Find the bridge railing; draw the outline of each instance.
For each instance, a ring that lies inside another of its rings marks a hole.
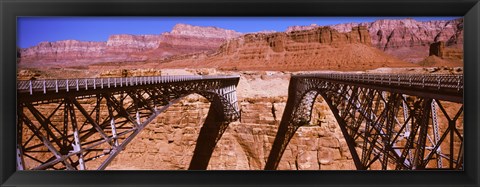
[[[68,91],[76,91],[92,89],[101,89],[105,88],[133,86],[144,85],[159,84],[177,82],[197,80],[220,79],[233,78],[237,78],[240,76],[234,76],[212,75],[207,76],[193,75],[182,75],[178,76],[154,76],[132,77],[122,77],[100,78],[67,79],[59,79],[37,80],[17,81],[17,91],[22,92],[29,92],[31,96],[35,92],[43,92],[45,95],[47,91],[55,90],[57,92],[61,90]]]
[[[463,90],[463,75],[457,75],[435,74],[428,75],[422,74],[398,74],[394,75],[390,74],[344,74],[340,73],[338,74],[319,74],[297,75],[294,76],[298,77],[303,77],[307,78],[311,77],[316,78],[321,78],[331,80],[347,81],[352,82],[371,84],[392,85],[400,86],[405,87],[424,87],[442,89],[446,88],[451,89]]]

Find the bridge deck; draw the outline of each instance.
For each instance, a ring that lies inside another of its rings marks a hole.
[[[325,80],[329,82],[353,85],[398,93],[401,93],[411,95],[415,95],[430,98],[435,98],[459,103],[463,103],[463,75],[428,74],[430,75],[420,74],[345,74],[340,73],[338,74],[305,74],[293,75],[291,79],[296,79],[311,78]]]
[[[87,96],[90,94],[97,94],[106,91],[110,92],[113,90],[124,90],[130,88],[141,86],[149,86],[163,84],[169,84],[192,81],[203,81],[225,79],[230,79],[235,80],[239,79],[239,76],[218,76],[182,75],[177,76],[156,76],[134,77],[122,77],[100,78],[67,79],[30,80],[24,81],[17,81],[17,93],[19,96],[19,100],[30,102],[36,100],[38,101],[52,98],[61,97],[66,94],[73,96]]]

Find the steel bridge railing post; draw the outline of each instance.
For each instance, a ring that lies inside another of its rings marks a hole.
[[[457,93],[460,89],[460,76],[457,75],[456,80],[457,78]]]
[[[441,78],[437,76],[437,82],[439,91],[441,87]]]
[[[29,87],[30,95],[33,95],[32,80],[29,80]]]
[[[55,83],[56,94],[57,92],[58,94],[58,80],[56,78]]]
[[[43,80],[43,91],[45,95],[46,93],[46,80]]]
[[[426,76],[422,75],[422,88],[426,87],[425,86],[425,77]]]

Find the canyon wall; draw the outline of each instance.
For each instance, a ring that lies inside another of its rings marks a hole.
[[[401,19],[397,20],[387,19],[379,20],[372,22],[350,23],[331,25],[332,28],[340,32],[350,32],[354,28],[361,26],[366,26],[372,40],[372,45],[378,48],[383,49],[419,46],[427,46],[431,43],[439,41],[446,41],[447,46],[459,44],[463,44],[463,18],[451,20],[427,21],[415,21],[417,20],[406,18],[408,19]],[[301,30],[307,30],[320,27],[316,25],[311,25],[309,26],[292,26],[287,28],[286,33]]]
[[[403,67],[416,66],[413,64],[404,62],[372,46],[372,40],[366,26],[358,26],[347,32],[341,33],[329,27],[319,27],[308,30],[301,30],[289,32],[261,33],[246,34],[237,38],[226,41],[215,54],[209,54],[199,58],[193,58],[174,59],[169,62],[164,62],[157,64],[157,68],[203,68],[208,67],[226,70],[266,70],[289,71],[316,70],[343,70],[341,71],[373,69],[381,67]]]
[[[52,42],[41,42],[36,46],[24,49],[20,49],[20,64],[22,65],[25,63],[34,63],[40,65],[40,63],[45,61],[54,62],[66,60],[71,59],[75,59],[80,61],[85,60],[93,60],[102,57],[105,52],[106,47],[106,43],[102,42],[86,42],[74,40],[62,40],[64,41]],[[37,62],[38,59],[41,62]]]
[[[357,44],[371,45],[371,40],[366,27],[360,26],[352,29],[352,31],[345,33],[340,33],[328,27],[321,27],[308,30],[294,31],[287,33],[282,32],[270,33],[263,33],[247,34],[242,37],[232,40],[230,40],[221,46],[219,53],[226,55],[230,55],[237,52],[241,55],[247,55],[250,53],[255,53],[259,47],[269,47],[273,52],[279,52],[297,50],[294,48],[301,48],[292,46],[292,44],[299,43],[311,43],[312,45],[319,44],[332,45],[353,44]],[[306,45],[304,48],[309,49]]]
[[[180,35],[196,37],[205,38],[217,38],[230,39],[238,37],[241,34],[237,32],[232,30],[228,30],[216,27],[208,27],[196,26],[185,24],[176,24],[172,30],[169,34],[174,35]]]
[[[139,52],[153,49],[158,48],[161,42],[161,38],[160,35],[134,35],[124,34],[121,34],[117,35],[111,35],[108,39],[106,43],[107,49],[111,52],[120,52],[124,53]]]
[[[440,42],[431,43],[429,53],[430,56],[434,55],[439,57],[443,59],[447,59],[456,60],[463,59],[463,50],[459,50],[458,48],[447,47],[445,46],[445,42],[440,41]]]
[[[198,135],[208,112],[209,103],[200,96],[194,95],[172,106],[164,113],[158,117],[117,157],[107,169],[164,170],[183,170],[188,169]],[[212,170],[263,170],[276,134],[286,101],[286,97],[264,97],[258,98],[243,99],[240,103],[242,111],[242,119],[237,122],[231,123],[216,146],[209,163],[207,169]],[[355,170],[348,148],[339,128],[332,114],[327,112],[328,106],[324,103],[316,103],[316,112],[311,124],[300,128],[290,142],[279,164],[278,170]]]
[[[416,21],[416,20],[407,18],[407,19],[392,20],[390,19],[378,20],[373,22],[351,23],[332,25],[331,27],[340,32],[348,32],[359,25],[367,27],[369,33],[371,38],[372,46],[377,48],[406,61],[413,62],[417,62],[428,56],[429,52],[429,45],[435,42],[444,41],[446,46],[450,46],[463,50],[463,18],[451,20],[425,21]],[[320,27],[316,25],[310,25],[308,26],[293,26],[288,28],[286,32],[291,32],[301,30],[306,30]]]
[[[190,53],[215,51],[221,44],[227,40],[241,35],[241,33],[214,27],[201,27],[182,24],[178,24],[169,32],[156,35],[137,35],[123,34],[111,35],[106,42],[88,42],[72,40],[67,40],[51,42],[43,42],[36,46],[20,49],[19,54],[20,59],[19,64],[20,67],[40,67],[51,64],[62,66],[72,66],[104,62],[130,62],[160,59],[171,56]]]

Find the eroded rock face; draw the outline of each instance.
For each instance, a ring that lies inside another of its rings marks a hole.
[[[418,62],[429,56],[429,45],[435,42],[444,41],[446,46],[459,48],[459,50],[463,50],[463,18],[452,20],[426,21],[418,21],[406,18],[408,19],[394,20],[378,20],[373,22],[353,23],[349,23],[334,25],[330,26],[340,32],[350,32],[354,28],[358,26],[366,26],[370,35],[372,46],[384,51],[389,54],[408,62]],[[314,25],[310,25],[308,26],[295,26],[287,28],[287,32],[317,28],[320,26]]]
[[[175,35],[179,35],[196,37],[207,38],[214,38],[229,39],[237,37],[241,35],[242,34],[233,30],[229,30],[216,27],[206,27],[196,26],[185,24],[176,24],[170,33],[170,34]]]
[[[201,52],[211,52],[217,49],[221,44],[227,40],[241,35],[241,33],[214,27],[203,27],[181,24],[177,24],[171,32],[157,35],[135,35],[125,34],[111,35],[106,42],[86,42],[73,40],[69,40],[52,42],[43,42],[36,46],[19,50],[20,61],[19,66],[24,67],[40,67],[46,65],[53,65],[71,66],[80,64],[89,64],[103,62],[132,62],[150,60],[156,60],[171,56],[178,55]]]
[[[301,50],[307,50],[315,47],[314,45],[320,44],[336,46],[344,44],[363,44],[368,46],[372,44],[366,27],[361,26],[353,28],[352,32],[340,33],[328,27],[321,27],[308,30],[294,31],[287,33],[282,32],[272,33],[263,33],[247,34],[240,38],[228,41],[220,47],[220,54],[229,55],[237,53],[240,55],[249,55],[256,54],[261,55],[270,49],[275,52],[279,52]],[[309,48],[309,44],[313,44]]]
[[[333,25],[331,27],[340,32],[350,32],[354,28],[358,26],[366,26],[372,40],[372,45],[378,48],[383,49],[419,46],[427,46],[431,43],[439,41],[448,41],[447,45],[463,44],[463,18],[445,21],[416,21],[415,19],[408,19],[394,20],[378,20],[373,22],[353,23],[349,23]],[[287,32],[311,29],[319,27],[319,26],[314,25],[308,26],[295,26],[287,28]]]
[[[200,130],[208,112],[209,104],[204,98],[195,95],[189,97],[181,102],[172,106],[150,124],[139,135],[112,163],[107,169],[143,169],[166,170],[181,170],[188,169]],[[242,121],[231,123],[216,146],[209,163],[207,169],[212,170],[263,170],[271,149],[286,102],[286,97],[267,97],[263,98],[246,98],[239,103],[242,109]],[[332,114],[328,112],[328,106],[324,103],[320,102],[315,105],[316,111],[311,124],[300,128],[290,142],[279,164],[278,170],[336,170],[355,169],[349,152],[340,130]],[[124,163],[128,159],[128,166]]]
[[[221,68],[229,70],[278,70],[283,71],[320,70],[356,70],[373,69],[385,66],[396,67],[401,66],[406,67],[415,65],[404,62],[385,53],[371,46],[371,39],[365,26],[354,27],[350,32],[342,33],[328,27],[319,27],[314,29],[288,32],[266,33],[261,33],[247,34],[238,38],[229,40],[222,45],[217,53],[205,57],[201,59],[179,59],[173,62],[159,64],[159,68],[188,67],[188,68],[201,67],[206,67]]]
[[[161,40],[159,39],[161,39],[159,35],[134,35],[122,34],[120,35],[111,35],[108,39],[106,43],[106,45],[110,51],[115,52],[115,51],[128,52],[139,52],[154,49],[159,47]]]
[[[22,63],[24,59],[28,59],[31,61],[39,60],[37,61],[49,61],[54,62],[66,59],[92,59],[101,57],[104,53],[106,48],[106,43],[102,42],[85,42],[73,40],[62,40],[64,41],[50,42],[41,42],[36,46],[20,50],[20,55],[21,59],[20,63]]]
[[[461,50],[457,48],[453,48],[451,47],[449,48],[445,46],[445,42],[435,42],[430,45],[429,55],[431,56],[434,55],[443,59],[449,59],[454,60],[463,59],[463,50]]]

